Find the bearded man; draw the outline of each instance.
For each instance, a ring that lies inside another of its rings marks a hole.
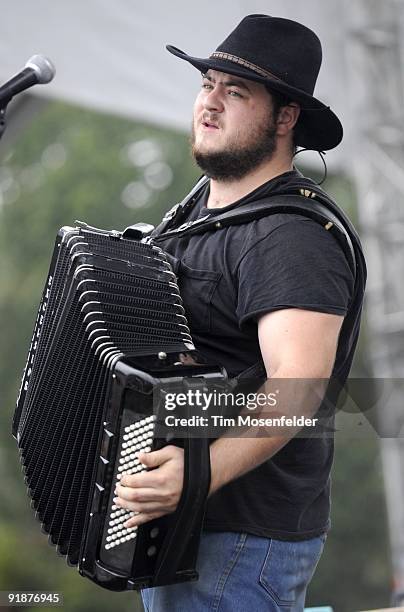
[[[366,268],[353,227],[347,231],[355,243],[354,265],[329,230],[333,223],[324,226],[306,215],[285,210],[233,224],[215,223],[218,230],[180,235],[165,230],[176,215],[171,214],[156,234],[173,262],[195,345],[211,362],[222,364],[233,377],[261,362],[266,372],[265,388],[271,391],[271,380],[327,380],[334,376],[343,384],[348,376],[358,336]],[[229,612],[257,610],[302,612],[307,588],[319,560],[330,525],[330,474],[334,444],[330,435],[296,436],[297,430],[284,428],[275,435],[263,437],[220,437],[211,444],[211,484],[198,561],[199,581],[144,590],[142,594],[146,611],[211,611]],[[336,147],[342,139],[342,127],[335,113],[312,95],[321,63],[321,43],[313,31],[295,21],[263,15],[247,15],[208,59],[195,58],[170,45],[167,49],[202,72],[202,85],[194,106],[192,133],[192,154],[206,177],[191,194],[180,213],[180,224],[221,217],[272,198],[293,192],[327,199],[321,188],[294,169],[293,158],[297,146],[323,151]],[[139,458],[151,471],[122,478],[115,503],[136,512],[126,525],[135,526],[174,511],[181,495],[183,479],[183,449],[170,445]],[[290,410],[297,415],[307,414],[303,401],[296,397]],[[341,212],[329,197],[327,202],[337,216]]]

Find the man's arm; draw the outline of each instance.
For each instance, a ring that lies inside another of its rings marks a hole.
[[[271,379],[313,379],[321,381],[330,377],[335,359],[338,338],[343,319],[341,316],[298,309],[283,309],[263,315],[260,319],[258,325],[259,343],[268,378],[263,390],[266,395],[274,390]],[[211,446],[211,457],[212,473],[210,494],[214,492],[227,483],[253,469],[276,454],[299,430],[288,428],[286,435],[273,435],[261,438],[243,437],[235,439],[223,437],[215,441]],[[297,416],[311,416],[319,405],[314,405],[311,414],[306,411],[311,398],[297,397],[291,412]],[[297,389],[304,393],[305,384],[297,384]],[[290,412],[290,406],[285,406],[286,410]],[[293,396],[293,388],[289,392]]]
[[[338,338],[343,320],[342,316],[298,309],[283,309],[262,315],[258,323],[259,343],[268,378],[264,386],[266,394],[271,391],[271,379],[329,379],[335,360]],[[175,511],[181,495],[183,483],[183,450],[170,444],[159,451],[139,454],[140,461],[148,467],[157,469],[134,475],[124,475],[117,489],[116,504],[139,513],[128,521],[126,525],[132,527]],[[248,472],[273,456],[298,432],[289,428],[287,432],[262,438],[242,437],[222,437],[213,442],[210,448],[211,456],[211,485],[209,494],[213,493],[229,482]],[[309,416],[306,398],[294,397],[293,414]],[[318,408],[318,404],[313,406],[312,413]]]

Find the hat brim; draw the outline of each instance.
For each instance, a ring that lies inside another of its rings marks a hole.
[[[166,49],[175,56],[188,62],[202,73],[210,69],[215,70],[264,84],[273,91],[283,94],[300,105],[301,109],[298,121],[295,128],[295,141],[296,145],[315,150],[322,151],[329,150],[335,147],[341,142],[343,135],[343,128],[341,122],[331,109],[318,99],[303,91],[279,80],[259,75],[247,68],[227,60],[216,58],[199,58],[190,56],[183,51],[171,45],[167,45]]]

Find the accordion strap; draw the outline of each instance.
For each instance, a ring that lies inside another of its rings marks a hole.
[[[173,529],[169,531],[161,549],[157,562],[153,583],[153,587],[173,582],[179,561],[184,554],[191,537],[199,538],[206,506],[206,500],[210,485],[210,461],[209,440],[205,438],[196,438],[191,436],[184,439],[184,477],[183,492],[178,506],[173,518]]]
[[[210,231],[218,231],[232,225],[247,223],[277,213],[298,214],[314,220],[321,225],[334,236],[340,245],[348,262],[355,281],[355,285],[351,303],[355,301],[357,295],[363,292],[366,275],[366,269],[359,237],[352,223],[343,211],[316,185],[308,180],[293,184],[293,189],[280,192],[216,215],[207,215],[194,221],[177,224],[184,218],[208,180],[203,176],[183,201],[174,207],[153,234],[152,241],[158,243],[172,237],[190,236]],[[264,363],[260,361],[238,375],[236,379],[241,383],[243,379],[256,378],[262,381],[266,379]]]
[[[173,236],[189,236],[210,231],[217,231],[232,225],[242,224],[274,214],[298,214],[310,218],[323,226],[326,230],[331,232],[340,244],[350,265],[354,277],[356,277],[356,258],[351,236],[354,231],[352,226],[347,229],[348,220],[343,217],[343,221],[330,209],[326,202],[296,194],[285,193],[267,197],[212,217],[203,217],[192,222],[184,223],[178,227],[169,229],[153,237],[153,242],[157,243]]]
[[[184,218],[195,203],[199,196],[202,189],[209,181],[208,177],[202,175],[189,193],[185,197],[182,201],[174,205],[164,216],[161,222],[154,230],[152,234],[153,242],[158,237],[173,227],[177,227]]]

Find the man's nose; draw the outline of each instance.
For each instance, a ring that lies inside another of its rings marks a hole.
[[[223,103],[221,95],[217,88],[214,88],[209,91],[208,95],[204,99],[204,105],[207,110],[212,111],[221,112],[223,109]]]

